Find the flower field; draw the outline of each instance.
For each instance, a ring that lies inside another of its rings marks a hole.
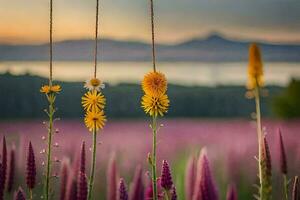
[[[254,157],[257,153],[256,127],[254,122],[247,120],[225,120],[173,119],[161,121],[164,126],[158,131],[158,172],[159,176],[162,160],[167,160],[170,166],[174,183],[177,189],[178,199],[185,199],[185,173],[188,160],[191,156],[197,157],[202,147],[206,147],[208,158],[220,197],[225,198],[228,183],[234,183],[238,190],[239,199],[251,199],[256,190],[252,185],[256,184],[257,163]],[[143,169],[143,181],[145,185],[150,180],[146,173],[149,169],[146,158],[151,149],[151,137],[149,123],[145,120],[123,120],[119,121],[111,120],[99,136],[100,143],[97,149],[97,166],[95,184],[95,199],[105,199],[108,186],[107,179],[109,160],[114,156],[116,160],[117,177],[124,177],[127,188],[132,181],[136,166],[141,165]],[[42,139],[47,135],[42,121],[9,121],[0,123],[1,136],[6,135],[8,153],[14,143],[16,147],[16,175],[13,186],[14,190],[20,185],[25,189],[26,159],[29,141],[31,141],[36,155],[37,180],[37,187],[34,191],[35,198],[42,193],[41,187],[42,181],[42,174],[44,170],[43,162],[45,162],[46,156],[43,152],[46,147],[46,141]],[[299,121],[279,121],[263,120],[263,126],[266,131],[271,153],[273,175],[273,191],[274,199],[281,194],[281,178],[279,171],[280,167],[279,144],[277,129],[281,128],[288,159],[288,176],[291,178],[299,172],[300,158],[300,152],[298,135],[299,131]],[[53,139],[53,156],[57,161],[53,166],[53,174],[57,173],[59,177],[52,181],[59,192],[61,177],[60,171],[64,163],[68,161],[70,166],[74,166],[79,157],[82,141],[86,141],[86,155],[87,163],[90,163],[90,157],[91,137],[81,121],[64,121],[57,121],[55,126],[58,130]],[[55,193],[58,200],[60,194]]]

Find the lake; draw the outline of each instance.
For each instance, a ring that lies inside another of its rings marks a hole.
[[[246,84],[247,76],[247,63],[244,62],[220,63],[186,62],[161,62],[157,65],[159,70],[164,72],[167,75],[169,82],[182,85],[203,85],[212,86],[220,84],[227,85],[231,84],[236,85]],[[111,84],[117,84],[122,82],[131,83],[138,83],[146,72],[150,71],[152,66],[150,62],[105,62],[103,63],[99,63],[98,76],[103,80]],[[56,80],[69,81],[83,81],[91,77],[93,70],[93,62],[54,62],[54,77]],[[300,78],[300,63],[278,62],[269,62],[265,64],[265,76],[266,84],[273,84],[283,86],[287,84],[292,77],[296,78]],[[48,77],[48,62],[36,62],[23,61],[19,62],[0,62],[0,73],[10,72],[17,75],[27,73],[44,77]]]

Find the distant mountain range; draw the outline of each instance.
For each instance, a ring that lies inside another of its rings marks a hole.
[[[213,34],[206,38],[196,39],[191,40],[177,44],[170,45],[162,44],[157,44],[157,58],[161,61],[192,61],[215,62],[246,61],[248,56],[248,48],[249,42],[245,41],[231,40],[223,37],[217,34]],[[100,49],[99,54],[99,58],[103,61],[147,61],[151,60],[151,46],[147,43],[132,41],[122,41],[107,39],[99,40],[99,45]],[[94,44],[93,40],[69,40],[65,41],[54,43],[54,59],[61,61],[85,61],[93,59],[93,54]],[[48,60],[48,44],[34,45],[0,45],[0,61],[31,61]],[[276,44],[262,43],[261,41],[260,45],[263,52],[264,61],[280,61],[295,62],[300,61],[300,44]]]

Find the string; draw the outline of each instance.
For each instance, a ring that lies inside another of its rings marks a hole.
[[[50,39],[49,43],[50,49],[49,53],[50,55],[50,67],[49,82],[50,87],[52,84],[53,69],[52,65],[53,59],[53,40],[52,36],[53,32],[53,27],[52,29],[53,25],[53,0],[50,0],[50,35],[49,33],[50,37],[49,39]]]
[[[153,69],[155,73],[156,71],[156,62],[155,47],[155,37],[154,22],[154,15],[153,0],[150,0],[150,8],[151,20],[151,24],[152,40],[152,55]]]
[[[94,78],[96,78],[97,74],[97,61],[98,45],[98,29],[99,13],[99,0],[97,0],[96,11],[96,17],[95,32],[95,41],[94,60],[95,64],[94,62]]]

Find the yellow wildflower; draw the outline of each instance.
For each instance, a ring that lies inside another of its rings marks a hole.
[[[248,81],[247,88],[249,89],[253,89],[257,87],[262,87],[264,83],[263,76],[263,65],[261,57],[261,55],[259,47],[255,44],[251,44],[249,50],[249,56],[248,75]]]
[[[51,92],[58,93],[61,91],[61,86],[59,85],[54,85],[52,86],[51,87]]]
[[[85,115],[85,119],[84,119],[86,127],[92,132],[93,131],[98,131],[99,129],[103,129],[103,128],[105,124],[106,118],[103,110],[99,110],[91,109],[93,110],[88,110]]]
[[[162,116],[165,114],[163,113],[167,113],[170,101],[169,100],[167,95],[166,94],[162,94],[158,96],[157,97],[146,94],[142,97],[142,108],[144,109],[145,113],[155,117],[159,115]]]
[[[164,74],[160,72],[151,72],[147,74],[146,74],[142,82],[142,88],[145,93],[146,94],[148,95],[157,97],[160,96],[166,92],[167,88],[167,82],[166,78]]]
[[[49,85],[45,85],[41,87],[40,92],[43,93],[47,94],[50,93],[51,90]]]
[[[99,110],[104,108],[106,101],[105,97],[101,93],[96,91],[97,90],[92,90],[94,91],[88,91],[87,94],[86,92],[82,98],[82,105],[85,110],[91,110],[91,109],[95,110]]]
[[[84,89],[85,88],[91,91],[94,90],[101,91],[99,90],[104,89],[105,85],[98,79],[97,78],[93,78],[91,79],[86,81],[84,85]]]

